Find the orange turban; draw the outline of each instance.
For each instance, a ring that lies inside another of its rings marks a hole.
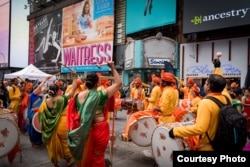
[[[161,81],[161,79],[160,78],[156,76],[152,76],[152,81],[156,83],[160,83]]]
[[[142,82],[140,78],[138,76],[134,81],[135,85],[136,84],[142,85]]]
[[[79,86],[84,83],[82,81],[81,79],[77,79],[77,85]]]
[[[194,84],[193,78],[188,78],[188,79],[187,83],[190,84]]]
[[[54,83],[59,87],[63,86],[63,82],[58,80]]]
[[[99,78],[100,84],[104,86],[106,86],[106,84],[108,81],[108,79],[104,78]],[[96,73],[98,77],[101,77],[103,75],[100,73]]]
[[[161,79],[165,81],[174,83],[174,77],[172,73],[168,72],[162,72],[161,75]]]
[[[25,89],[32,89],[33,85],[32,83],[28,82],[26,82],[25,87]]]
[[[230,86],[232,88],[237,88],[238,86],[239,85],[235,82],[232,82]]]
[[[200,91],[200,89],[199,88],[196,84],[192,86],[191,90],[197,93],[201,92]]]

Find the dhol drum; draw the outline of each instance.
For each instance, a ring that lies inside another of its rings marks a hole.
[[[36,112],[33,117],[32,121],[32,125],[37,132],[41,133],[41,127],[39,117],[39,112]]]
[[[130,126],[129,131],[129,135],[132,141],[139,146],[146,147],[151,145],[151,143],[153,132],[157,125],[155,118],[146,116],[148,117],[143,117],[133,122]]]
[[[179,102],[179,107],[184,111],[189,111],[189,106],[190,108],[191,103],[189,99],[180,99]]]
[[[175,122],[177,123],[170,123],[156,127],[153,133],[152,140],[152,150],[155,160],[159,167],[169,167],[173,166],[173,151],[179,151],[188,150],[188,147],[184,140],[181,138],[177,138],[173,139],[169,137],[169,131],[174,127],[181,126],[183,125],[179,122]]]
[[[140,111],[144,109],[144,106],[142,101],[137,99],[125,98],[126,99],[122,99],[121,102],[121,108],[125,110],[138,111]]]
[[[180,122],[183,117],[183,116],[188,112],[184,110],[180,107],[175,107],[174,110],[173,114],[175,118],[176,123],[177,122]]]
[[[181,119],[180,122],[194,122],[195,121],[195,117],[193,113],[192,112],[188,112],[184,114]]]
[[[16,145],[18,141],[19,137],[19,134],[17,125],[13,120],[6,118],[0,118],[0,157],[6,156]]]
[[[5,109],[0,109],[0,118],[5,118],[10,120],[14,123],[17,124],[18,120],[17,118],[17,114],[12,111],[13,110]]]

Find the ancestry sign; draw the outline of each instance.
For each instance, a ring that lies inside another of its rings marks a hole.
[[[250,25],[250,0],[211,0],[207,1],[195,0],[185,0],[184,3],[183,26],[183,34],[187,34],[190,33],[207,31],[226,28],[246,25]]]

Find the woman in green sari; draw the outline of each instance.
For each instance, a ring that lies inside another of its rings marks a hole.
[[[71,91],[66,94],[62,96],[58,95],[59,87],[55,84],[50,85],[48,91],[48,97],[44,100],[39,108],[39,115],[41,127],[42,139],[47,148],[50,160],[55,165],[53,166],[57,167],[60,159],[65,159],[67,162],[67,166],[71,166],[74,162],[67,143],[67,108],[68,100],[73,96],[77,86],[76,80],[76,73],[72,71],[73,80],[73,84]]]
[[[107,100],[108,99],[113,96],[116,92],[120,90],[122,83],[121,79],[114,66],[114,62],[108,62],[107,64],[110,68],[114,78],[114,83],[110,86],[102,90],[98,91],[96,90],[99,85],[99,76],[95,73],[91,73],[87,75],[85,81],[85,85],[87,89],[79,93],[76,99],[76,105],[78,109],[78,113],[80,114],[80,127],[70,129],[68,133],[68,143],[70,147],[71,152],[73,156],[77,162],[79,167],[104,167],[105,163],[104,159],[105,151],[107,147],[109,139],[109,125],[107,121],[107,112],[109,111],[106,104]],[[69,116],[73,115],[69,109],[68,115]]]

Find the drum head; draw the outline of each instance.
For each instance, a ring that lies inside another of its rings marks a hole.
[[[193,122],[195,119],[195,117],[193,113],[189,112],[186,112],[188,113],[184,114],[180,121],[181,122]]]
[[[154,129],[156,128],[157,124],[156,120],[152,117],[142,117],[131,124],[129,130],[129,135],[132,141],[139,146],[146,147],[151,145],[151,140],[153,133]]]
[[[16,144],[18,140],[19,136],[18,129],[15,123],[11,120],[4,118],[0,118],[0,157],[7,155],[14,147]]]
[[[183,140],[179,138],[173,139],[169,137],[169,132],[172,127],[171,127],[160,126],[156,127],[153,133],[152,140],[152,149],[153,155],[157,164],[161,167],[166,166],[170,167],[173,166],[173,151],[181,151],[185,149],[185,147],[183,144]]]
[[[41,127],[39,117],[39,112],[36,112],[33,117],[32,122],[32,124],[34,128],[37,132],[41,133]]]

